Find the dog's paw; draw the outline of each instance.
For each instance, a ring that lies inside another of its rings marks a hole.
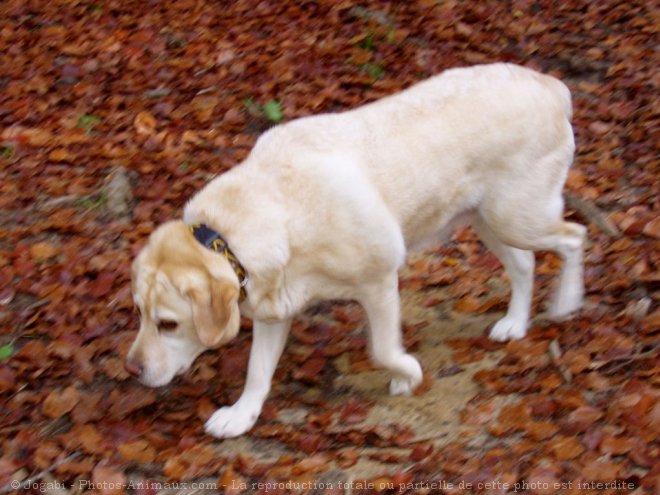
[[[251,413],[240,410],[234,406],[230,407],[224,407],[218,410],[209,418],[205,424],[205,429],[206,433],[220,439],[225,438],[231,438],[239,436],[251,429],[258,417],[258,413]]]
[[[410,396],[423,380],[423,373],[419,362],[412,355],[405,355],[406,365],[408,369],[407,375],[398,375],[393,378],[390,383],[389,390],[390,395],[399,395]]]
[[[489,334],[490,339],[501,342],[524,338],[526,334],[528,324],[527,320],[517,319],[509,316],[505,316],[496,323]]]

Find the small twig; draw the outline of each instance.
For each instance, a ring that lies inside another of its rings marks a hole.
[[[648,358],[657,357],[658,353],[658,346],[654,346],[652,349],[631,356],[619,357],[614,358],[607,361],[596,361],[589,366],[589,369],[596,370],[606,367],[611,364],[615,364],[610,368],[602,371],[604,374],[609,375],[619,371],[620,370],[637,361],[648,359]]]
[[[554,364],[557,367],[565,382],[570,384],[572,381],[572,374],[561,361],[562,351],[557,340],[555,339],[551,341],[549,346],[548,351]]]
[[[24,490],[30,487],[34,483],[38,481],[61,465],[64,464],[81,456],[81,452],[74,452],[74,453],[56,462],[44,470],[31,477],[23,481],[18,485],[16,484],[16,480],[14,480],[0,488],[0,495],[19,490]]]
[[[609,220],[604,212],[592,203],[571,194],[567,193],[565,195],[566,204],[572,209],[576,210],[584,219],[598,227],[603,232],[608,236],[617,238],[621,236],[621,233],[614,223]]]

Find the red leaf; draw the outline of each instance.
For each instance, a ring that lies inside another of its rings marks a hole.
[[[319,380],[321,371],[323,370],[326,364],[326,359],[322,357],[313,357],[307,360],[303,366],[294,370],[292,375],[294,379],[310,383],[315,383]]]
[[[342,408],[339,421],[343,424],[350,425],[360,423],[365,420],[369,413],[371,405],[360,401],[356,399],[350,399]]]

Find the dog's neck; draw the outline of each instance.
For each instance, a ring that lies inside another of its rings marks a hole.
[[[244,301],[247,295],[246,288],[248,280],[248,275],[246,270],[232,251],[224,238],[220,234],[203,223],[199,224],[195,224],[189,227],[193,235],[202,245],[211,250],[223,255],[227,260],[234,271],[238,279],[240,287],[240,296],[239,301]]]

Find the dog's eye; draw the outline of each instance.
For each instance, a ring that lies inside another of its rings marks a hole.
[[[171,331],[169,332],[174,331],[178,327],[178,323],[176,321],[172,320],[160,320],[158,324],[158,327],[159,331],[164,331],[166,332]]]

